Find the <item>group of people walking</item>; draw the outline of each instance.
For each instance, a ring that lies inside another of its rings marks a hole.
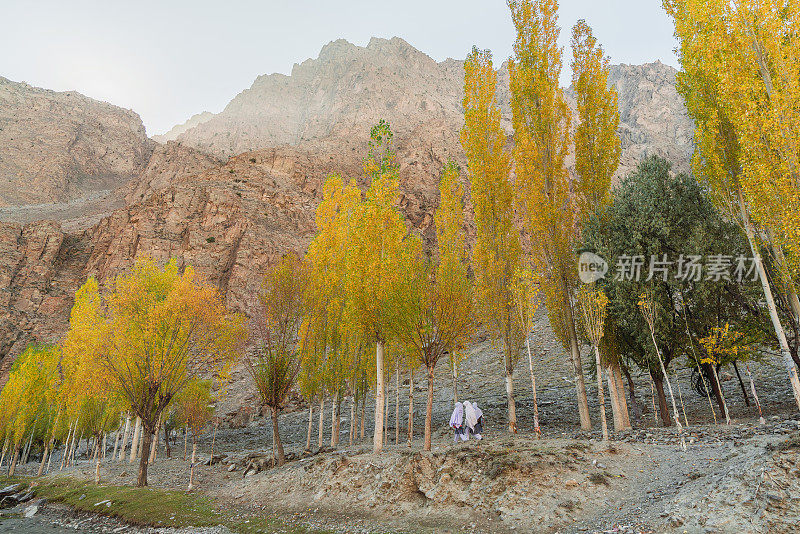
[[[483,422],[483,411],[473,402],[465,401],[464,403],[456,402],[455,407],[450,419],[450,426],[454,431],[454,442],[458,442],[459,436],[463,442],[469,440],[470,435],[474,436],[476,440],[482,440]]]

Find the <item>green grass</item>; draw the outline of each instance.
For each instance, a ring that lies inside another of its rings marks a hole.
[[[286,532],[296,534],[325,532],[318,530],[311,530],[303,526],[292,526],[274,517],[262,517],[218,507],[209,497],[179,491],[121,486],[100,485],[67,477],[36,479],[34,488],[37,497],[65,504],[77,510],[114,517],[131,524],[142,526],[167,527],[202,527],[223,525],[235,532],[244,533],[267,533]],[[35,481],[27,479],[0,477],[0,487],[17,482],[29,484]],[[111,500],[111,507],[104,504],[94,505],[106,500]]]

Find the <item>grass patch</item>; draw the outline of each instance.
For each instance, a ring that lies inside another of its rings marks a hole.
[[[207,496],[171,490],[104,485],[98,486],[91,482],[62,477],[31,480],[0,477],[0,487],[16,482],[33,483],[36,497],[65,504],[76,510],[113,517],[128,523],[140,526],[167,527],[206,527],[222,525],[235,532],[244,533],[272,533],[276,532],[305,533],[321,533],[325,531],[307,529],[303,526],[291,526],[276,518],[266,518],[220,508]],[[110,507],[100,503],[107,500],[111,502]]]

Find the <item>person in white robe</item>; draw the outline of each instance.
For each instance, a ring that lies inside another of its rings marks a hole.
[[[474,435],[477,440],[482,440],[482,411],[477,406],[477,404],[466,401],[464,403],[464,417],[465,425],[468,429],[468,433]]]
[[[454,442],[458,442],[459,436],[460,436],[463,442],[469,439],[469,435],[465,426],[464,425],[464,407],[461,402],[456,402],[453,413],[452,413],[449,424],[454,431]]]

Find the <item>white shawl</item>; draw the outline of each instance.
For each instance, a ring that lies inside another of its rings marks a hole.
[[[450,427],[455,428],[460,427],[463,423],[463,416],[464,412],[462,404],[460,402],[456,402],[455,407],[450,419]]]
[[[478,417],[474,405],[465,400],[464,404],[464,408],[466,425],[473,431],[477,423]]]

